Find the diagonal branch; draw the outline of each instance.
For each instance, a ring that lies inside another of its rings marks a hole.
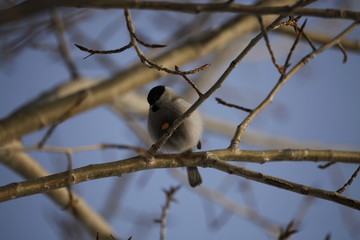
[[[261,16],[259,16],[258,19],[260,26],[261,31],[263,35],[267,48],[271,57],[271,59],[274,65],[280,73],[280,74],[284,74],[285,70],[286,70],[286,66],[281,66],[277,61],[271,46],[270,41],[268,35],[265,30],[264,24]]]
[[[250,112],[248,113],[252,112],[252,109],[251,109],[244,107],[234,104],[233,104],[226,102],[223,100],[219,98],[215,98],[216,101],[220,104],[230,107],[235,108],[246,112]]]
[[[314,51],[307,55],[302,59],[286,74],[281,76],[279,80],[275,86],[264,100],[248,115],[240,125],[238,125],[236,131],[229,147],[229,148],[233,149],[237,148],[240,142],[241,137],[246,128],[255,117],[269,104],[270,104],[275,96],[284,84],[298,71],[307,63],[312,59],[324,51],[328,49],[337,44],[343,38],[360,24],[360,22],[354,22],[344,30],[330,41],[318,49]]]
[[[360,201],[346,197],[342,195],[335,191],[328,191],[304,185],[293,182],[258,172],[234,165],[218,159],[208,154],[207,161],[206,159],[205,167],[211,167],[222,171],[231,174],[237,175],[245,178],[276,187],[301,194],[315,197],[335,202],[355,209],[360,210]]]
[[[353,181],[356,177],[360,171],[360,165],[352,175],[348,181],[339,189],[335,192],[338,192],[339,194],[343,193],[346,189],[348,187],[352,184]]]
[[[65,31],[63,23],[58,13],[55,9],[51,9],[51,16],[53,24],[55,29],[55,33],[58,40],[58,43],[59,51],[62,57],[64,62],[68,69],[70,73],[72,80],[76,80],[79,78],[79,74],[76,66],[70,53],[68,44],[65,38]]]
[[[50,137],[57,127],[64,121],[72,115],[72,114],[81,103],[85,100],[88,95],[88,93],[87,91],[83,91],[81,95],[80,94],[79,99],[62,114],[57,121],[55,121],[45,134],[38,144],[38,147],[42,147]]]

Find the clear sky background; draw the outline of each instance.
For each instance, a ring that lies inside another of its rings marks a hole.
[[[336,48],[317,56],[283,87],[270,106],[261,113],[249,127],[249,131],[257,131],[293,141],[306,142],[311,149],[313,142],[327,148],[360,150],[360,53],[348,51],[348,63],[342,64],[343,54]],[[200,191],[192,189],[174,177],[174,172],[166,169],[139,172],[119,178],[106,178],[79,184],[73,187],[94,209],[103,214],[107,202],[119,187],[124,188],[118,206],[109,220],[117,235],[124,238],[131,236],[136,240],[145,239],[159,239],[159,226],[151,220],[159,218],[166,197],[161,190],[181,184],[181,188],[176,195],[177,203],[173,203],[169,212],[167,240],[192,239],[271,239],[265,232],[244,218],[226,211],[222,207],[203,197]],[[253,207],[266,218],[283,227],[304,212],[304,217],[294,239],[324,239],[327,233],[331,233],[332,239],[360,239],[360,212],[323,200],[313,198],[308,210],[301,209],[307,199],[303,196],[210,169],[200,169],[205,187],[221,192],[229,199],[239,204]],[[15,109],[55,86],[69,80],[69,72],[54,52],[27,47],[14,58],[7,60],[0,56],[0,118],[5,118]],[[73,57],[81,75],[92,79],[105,78],[137,61],[135,50],[130,50],[117,55],[95,56],[82,60],[85,54],[71,44],[76,43],[86,46],[92,41],[99,40],[103,49],[112,49],[126,44],[129,40],[123,19],[122,10],[99,10],[90,12],[95,16],[79,25],[77,33],[73,29],[67,37]],[[219,97],[250,108],[255,107],[275,84],[279,76],[271,61],[265,45],[263,40],[232,73],[220,90],[200,107],[202,114],[226,119],[233,128],[242,121],[246,114],[217,104],[214,97]],[[40,194],[0,203],[0,234],[2,239],[63,239],[63,226],[71,220],[67,213],[54,204],[44,194]],[[105,105],[78,115],[60,125],[49,140],[48,145],[71,147],[107,143],[140,145],[138,138],[117,115]],[[356,169],[355,165],[337,164],[325,170],[317,169],[318,163],[304,162],[281,162],[264,164],[239,164],[254,170],[299,183],[328,190],[335,190],[342,186]],[[137,32],[143,34],[149,42],[162,43],[174,32],[175,23],[162,20],[162,12],[149,12],[133,11]],[[125,151],[107,150],[74,154],[74,168],[92,164],[119,160],[135,155]],[[66,157],[60,154],[37,152],[29,153],[51,172],[66,171]],[[338,34],[350,21],[308,19],[308,31]],[[209,77],[208,82],[214,82],[231,61],[246,45],[250,38],[237,41],[228,46],[229,55],[227,60],[209,67],[217,70]],[[205,128],[203,139],[203,151],[228,147],[231,137],[217,134]],[[283,62],[291,42],[282,35],[272,32],[271,41],[279,61]],[[145,94],[152,87],[159,84],[171,85],[181,94],[185,93],[183,79],[175,77],[165,77],[137,91]],[[22,180],[20,176],[0,164],[0,186]],[[26,146],[35,145],[47,130],[43,130],[24,136],[23,141]],[[360,200],[360,182],[357,178],[344,195]],[[184,22],[196,21],[197,16],[182,14],[177,18],[167,12],[166,18]],[[293,61],[298,60],[311,50],[306,44],[300,44]],[[55,44],[56,40],[53,34],[44,33],[40,42],[44,44]],[[360,41],[360,29],[356,29],[348,38]],[[242,149],[267,149],[244,142]],[[135,119],[145,128],[146,116],[139,116]],[[360,11],[360,4],[349,1],[355,11]],[[336,1],[329,1],[328,7],[339,7]],[[101,65],[106,58],[113,62],[105,67]],[[212,28],[220,25],[214,16]],[[313,7],[325,7],[319,3]],[[88,37],[80,38],[80,32]],[[203,72],[195,76],[201,79]],[[83,15],[91,13],[80,10]]]

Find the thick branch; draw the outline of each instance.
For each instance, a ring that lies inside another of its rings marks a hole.
[[[278,178],[265,174],[250,170],[245,168],[230,164],[212,157],[209,158],[213,161],[208,161],[207,166],[226,172],[230,174],[234,174],[245,178],[269,185],[283,189],[301,194],[315,197],[331,201],[350,207],[355,209],[360,210],[360,201],[346,197],[342,195],[335,191],[328,191],[304,185],[292,182],[284,179]]]
[[[114,235],[114,232],[104,218],[92,209],[85,200],[74,192],[71,192],[72,200],[72,208],[69,208],[70,199],[68,190],[64,188],[48,192],[47,195],[60,209],[67,209],[68,213],[78,220],[81,224],[87,228],[89,232],[95,235],[97,232],[105,236]],[[0,162],[27,179],[41,179],[41,177],[48,176],[50,173],[41,166],[28,154],[21,151],[16,151],[4,156],[3,152],[0,152]],[[15,148],[19,148],[23,145],[18,141],[14,141],[6,145],[8,147]],[[66,176],[63,181],[67,182]]]
[[[273,7],[265,6],[256,6],[231,3],[211,3],[207,4],[193,3],[160,2],[150,1],[134,1],[112,0],[59,0],[55,1],[41,0],[28,0],[10,8],[0,11],[0,25],[13,21],[22,19],[52,8],[57,7],[91,8],[104,9],[126,8],[133,9],[156,10],[182,12],[196,14],[202,12],[218,12],[241,13],[260,15],[294,15],[309,16],[327,18],[334,18],[349,19],[359,21],[360,19],[360,12],[350,11],[351,10],[329,9],[300,8],[293,9],[288,6]]]
[[[201,166],[208,167],[209,163],[205,159],[209,156],[221,161],[236,161],[264,163],[264,162],[289,160],[300,161],[333,161],[349,163],[360,163],[360,152],[347,152],[322,150],[283,150],[261,151],[251,151],[237,150],[233,151],[226,149],[207,152],[199,152],[186,155],[186,162],[181,154],[156,155],[155,160],[145,164],[144,158],[138,156],[123,160],[114,162],[100,164],[96,164],[74,169],[71,174],[71,185],[87,181],[102,178],[114,176],[122,176],[134,172],[152,169],[181,167],[190,166]],[[12,183],[5,186],[0,187],[0,201],[7,201],[12,199],[40,193],[45,193],[57,189],[67,187],[69,182],[69,174],[68,171],[39,178],[32,179],[25,182]],[[360,203],[354,207],[352,204],[346,205],[354,208],[360,209]],[[318,197],[318,191],[322,191],[319,188],[314,196],[310,191],[309,195]],[[215,165],[209,167],[221,168]],[[271,183],[264,182],[267,184],[275,185]]]

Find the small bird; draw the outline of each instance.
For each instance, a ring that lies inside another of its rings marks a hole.
[[[155,141],[162,137],[169,127],[171,127],[175,120],[190,108],[191,104],[186,101],[182,98],[173,90],[169,87],[160,85],[151,89],[147,97],[147,100],[150,106],[148,116],[148,130],[152,139]],[[174,132],[164,145],[163,149],[170,151],[182,152],[191,151],[193,147],[201,148],[201,144],[200,139],[202,131],[202,120],[198,111],[195,110]],[[196,187],[202,183],[202,179],[197,167],[187,167],[188,180],[191,187]]]

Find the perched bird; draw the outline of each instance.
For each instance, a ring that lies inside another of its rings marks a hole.
[[[160,85],[151,89],[147,97],[147,100],[150,106],[148,116],[148,130],[152,139],[156,141],[161,137],[174,122],[178,118],[186,111],[190,108],[191,104],[186,101],[182,98],[173,90],[169,87]],[[200,139],[202,131],[202,121],[198,111],[194,111],[174,132],[164,145],[163,148],[168,151],[183,152],[189,151],[196,146],[199,150],[201,147]],[[196,187],[202,183],[202,179],[197,167],[187,167],[188,180],[191,187]]]

